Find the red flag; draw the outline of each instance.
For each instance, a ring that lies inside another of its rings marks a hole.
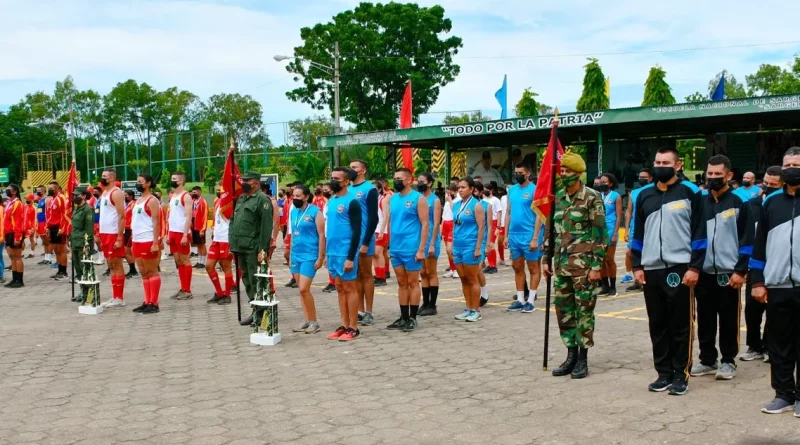
[[[400,128],[403,129],[412,127],[413,120],[412,115],[412,92],[411,81],[409,81],[403,97],[400,114]],[[412,149],[408,143],[401,143],[401,153],[404,167],[414,172]]]
[[[73,203],[73,194],[75,190],[79,185],[79,182],[77,177],[76,164],[75,160],[73,160],[68,176],[66,187],[67,193],[65,200],[65,210],[64,219],[62,223],[62,234],[70,234],[72,229]]]
[[[556,178],[552,175],[553,169],[558,174],[560,173],[561,161],[564,151],[557,136],[557,130],[558,122],[556,119],[551,130],[551,137],[546,150],[538,177],[532,205],[532,209],[541,220],[547,220],[550,215],[552,205],[554,201],[555,187],[554,182]],[[554,153],[556,153],[555,159],[552,158]]]
[[[234,158],[234,149],[230,148],[225,164],[221,182],[220,193],[220,197],[218,201],[222,215],[229,220],[233,214],[233,204],[242,192],[241,184],[242,180],[240,172]]]

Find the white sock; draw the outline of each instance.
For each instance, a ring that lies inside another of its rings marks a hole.
[[[205,264],[207,259],[207,255],[203,255],[201,258],[201,264]]]
[[[484,286],[480,288],[480,296],[484,298],[485,299],[489,297],[488,288],[485,286]]]
[[[632,271],[626,271],[626,272],[625,276],[627,277],[631,277],[632,275]]]
[[[516,300],[517,301],[521,303],[524,303],[524,290],[522,291],[517,291]]]
[[[45,259],[48,261],[51,261],[52,259],[52,254],[48,253],[45,255]]]
[[[532,304],[533,304],[533,302],[536,297],[537,290],[531,289],[529,291],[529,298],[528,302]]]

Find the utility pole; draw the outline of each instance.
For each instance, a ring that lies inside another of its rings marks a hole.
[[[74,161],[76,160],[75,139],[75,133],[73,117],[73,105],[71,97],[69,103],[69,109],[70,129],[71,151],[72,156],[72,160]]]
[[[341,133],[340,120],[340,85],[339,62],[339,47],[338,42],[335,42],[334,51],[334,107],[335,129],[335,134],[338,135]],[[340,149],[338,146],[334,148],[334,161],[333,159],[334,166],[339,166],[340,162]]]

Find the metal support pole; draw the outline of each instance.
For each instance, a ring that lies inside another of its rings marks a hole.
[[[514,173],[515,166],[512,161],[513,153],[513,147],[509,145],[507,148],[507,160],[509,167],[508,176],[504,178],[506,184],[511,184]],[[502,175],[506,173],[504,170],[501,174]]]
[[[175,149],[176,155],[176,171],[183,171],[181,170],[180,161],[180,144],[181,142],[180,133],[176,133],[176,145]]]
[[[89,142],[87,137],[86,142],[86,176],[84,177],[84,181],[88,183],[91,183],[90,175],[89,146]]]
[[[195,133],[193,130],[191,133],[191,181],[194,182],[196,181],[196,175],[195,152]]]
[[[603,136],[602,127],[598,126],[597,142],[598,156],[598,161],[597,168],[598,166],[597,175],[604,173],[603,166]]]
[[[340,118],[340,85],[339,62],[339,49],[338,42],[335,42],[334,51],[334,107],[335,129],[335,134],[338,135],[341,133]],[[334,149],[334,160],[335,166],[339,166],[340,160],[340,150],[337,145]]]
[[[116,148],[115,143],[112,142],[111,144],[112,154],[112,164],[115,169],[116,167]]]
[[[148,155],[148,161],[149,173],[152,177],[152,148],[150,134],[150,127],[149,120],[146,121],[147,131],[147,135]]]
[[[128,166],[127,161],[127,143],[126,141],[123,145],[123,181],[127,181]]]
[[[94,160],[95,164],[94,167],[95,173],[98,168],[98,161],[97,152],[99,145],[94,149]],[[99,137],[98,139],[98,145],[99,143]],[[89,180],[90,184],[92,183]]]
[[[207,132],[207,140],[206,144],[207,152],[207,163],[211,163],[211,131]]]
[[[448,184],[452,175],[451,153],[448,139],[444,143],[445,157],[445,177],[443,183]]]

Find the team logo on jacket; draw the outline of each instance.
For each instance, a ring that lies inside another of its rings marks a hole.
[[[728,274],[721,274],[717,275],[717,284],[721,287],[726,287],[728,283],[730,278]]]
[[[673,288],[677,287],[680,283],[681,282],[680,277],[677,273],[671,273],[666,277],[666,281],[669,286]]]
[[[339,213],[343,213],[345,208],[346,207],[342,204],[341,204],[337,206],[337,212]]]
[[[464,211],[464,214],[467,216],[471,216],[472,214],[471,210],[468,209]]]
[[[307,216],[309,215],[305,216],[304,215],[303,221],[308,222],[310,222],[312,220],[311,216]]]
[[[360,199],[361,197],[362,199],[364,195],[362,191],[358,191],[356,194],[356,197]]]
[[[685,202],[674,202],[668,206],[669,210],[678,210],[686,208],[686,206]]]
[[[526,200],[531,198],[531,197],[530,193],[526,192],[523,195],[523,199],[525,199]]]
[[[407,208],[411,208],[412,202],[410,201],[406,201],[404,205]]]

